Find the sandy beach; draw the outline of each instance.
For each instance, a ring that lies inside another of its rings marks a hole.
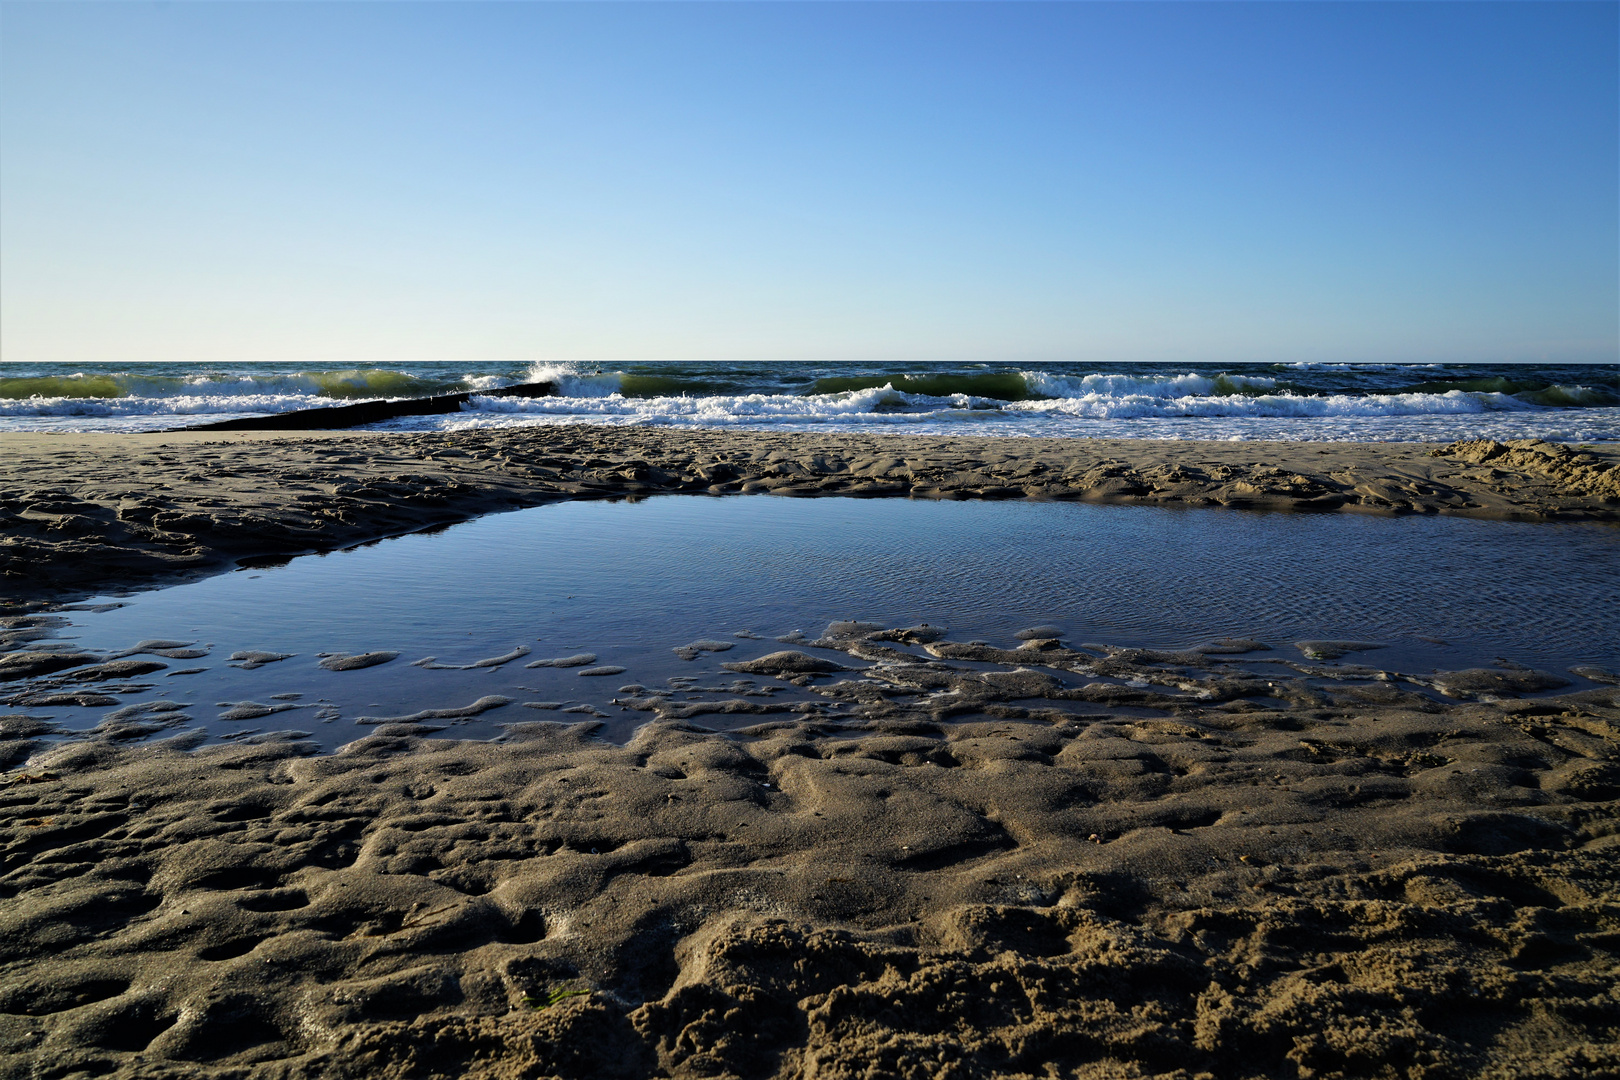
[[[726,670],[844,705],[837,723],[801,709],[722,736],[701,728],[706,714],[772,711],[722,685],[706,700],[630,685],[618,701],[651,721],[624,747],[595,738],[595,723],[516,723],[498,744],[428,737],[426,726],[393,722],[330,756],[276,737],[197,749],[183,741],[132,743],[111,724],[97,737],[56,744],[29,708],[0,718],[5,847],[0,886],[0,1077],[1604,1077],[1620,1069],[1620,676],[1588,669],[1582,680],[1507,665],[1421,680],[1390,674],[1353,648],[1220,639],[1182,653],[1108,648],[1030,628],[1012,648],[956,640],[934,628],[838,623]],[[1062,499],[1319,512],[1431,513],[1537,521],[1620,518],[1620,451],[1543,444],[1283,444],[776,435],[572,428],[454,434],[0,436],[8,660],[24,656],[50,605],[118,588],[151,586],[547,501],[677,492]],[[1260,675],[1254,657],[1287,654]]]

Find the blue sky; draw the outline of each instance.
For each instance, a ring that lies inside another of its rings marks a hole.
[[[1620,5],[1613,3],[560,4],[6,3],[0,6],[0,357],[16,361],[774,358],[804,359],[1616,361],[1620,334]]]

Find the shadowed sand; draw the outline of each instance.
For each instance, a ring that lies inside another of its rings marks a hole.
[[[1288,653],[1238,638],[1179,653],[1079,645],[1032,627],[1016,649],[948,639],[939,628],[840,623],[750,660],[705,639],[683,646],[734,672],[815,695],[822,706],[782,710],[729,675],[706,696],[626,684],[613,703],[651,720],[625,747],[518,706],[501,743],[424,739],[434,718],[497,705],[375,719],[375,733],[324,757],[288,732],[199,749],[194,738],[130,744],[164,725],[130,707],[68,744],[27,703],[0,722],[0,1077],[848,1078],[1609,1077],[1620,1065],[1620,678],[1592,667],[1573,680],[1512,666],[1414,677],[1378,669],[1364,642],[1309,641]],[[10,593],[19,603],[172,574],[205,574],[238,557],[329,547],[534,501],[680,490],[1102,499],[1520,516],[1616,516],[1614,453],[1477,443],[1454,447],[1060,442],[552,430],[469,435],[11,437],[3,441]],[[56,652],[29,648],[36,615],[13,615],[0,678],[66,695],[98,694],[147,658],[65,668]],[[707,715],[759,712],[763,724],[724,736],[698,727]],[[189,656],[185,642],[145,641],[141,655]]]
[[[623,687],[653,720],[622,748],[594,739],[595,724],[513,723],[501,744],[422,739],[407,716],[325,758],[290,736],[188,752],[182,744],[127,748],[113,728],[66,746],[31,742],[48,726],[19,714],[0,721],[7,760],[32,759],[5,777],[0,918],[0,1063],[13,1076],[512,1077],[1600,1077],[1620,1068],[1619,690],[1611,673],[1588,668],[1605,686],[1523,701],[1515,692],[1571,685],[1563,677],[1511,668],[1424,680],[1363,667],[1247,658],[1261,643],[1227,639],[1185,654],[1083,646],[1032,636],[1018,650],[941,640],[938,630],[838,623],[817,641],[726,667],[788,681],[855,708],[841,718],[788,718],[722,736],[677,720],[751,703]]]
[[[0,597],[11,601],[74,596],[149,579],[212,573],[244,558],[331,549],[491,512],[563,499],[635,496],[677,492],[1054,499],[1307,511],[1413,512],[1530,519],[1620,519],[1620,448],[1576,449],[1530,440],[1506,444],[1483,440],[1436,448],[1413,444],[1213,443],[1142,440],[963,438],[547,427],[449,434],[336,433],[330,434],[209,433],[0,435]]]

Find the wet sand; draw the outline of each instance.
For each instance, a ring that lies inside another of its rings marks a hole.
[[[1010,649],[950,639],[934,628],[843,623],[750,660],[714,656],[735,684],[622,687],[616,703],[652,721],[622,748],[532,710],[498,744],[427,738],[419,717],[387,717],[338,754],[316,757],[294,738],[266,736],[224,747],[129,742],[115,727],[57,746],[32,707],[1,717],[0,1076],[417,1077],[1600,1077],[1620,1071],[1620,676],[1587,668],[1582,682],[1508,665],[1421,679],[1381,670],[1358,643],[1217,641],[1184,653],[1113,649],[1030,630]],[[28,653],[30,606],[54,597],[220,568],[234,558],[333,547],[508,505],[672,490],[1075,498],[1531,517],[1615,517],[1615,456],[1539,446],[1379,447],[899,439],[550,430],[473,436],[85,437],[5,440],[6,542],[16,557],[11,656]],[[828,708],[780,713],[741,682],[813,692]],[[722,736],[702,728],[705,717],[758,711],[760,725]],[[68,692],[95,692],[97,680],[38,669]]]
[[[726,668],[807,688],[847,710],[838,717],[783,714],[739,684],[621,691],[652,722],[622,748],[595,738],[596,723],[513,722],[500,743],[423,739],[431,727],[398,717],[335,755],[314,756],[290,736],[208,748],[123,744],[115,729],[70,745],[25,744],[43,728],[20,714],[3,720],[14,768],[0,793],[7,830],[0,911],[0,1053],[8,1076],[510,1077],[1027,1076],[1611,1076],[1620,1065],[1620,764],[1620,677],[1597,671],[1598,689],[1527,669],[1488,669],[1424,681],[1315,659],[1340,643],[1314,642],[1275,657],[1252,641],[1218,641],[1186,654],[1072,645],[1033,633],[1015,650],[940,639],[933,629],[836,624],[822,637]],[[707,716],[753,711],[765,722],[724,737],[697,726]]]
[[[608,428],[550,427],[465,433],[239,433],[0,435],[0,597],[10,601],[72,598],[119,586],[214,573],[240,560],[332,549],[502,510],[564,499],[626,497],[678,492],[998,499],[1034,498],[1312,512],[1431,513],[1527,520],[1620,520],[1620,447],[1572,448],[1533,440],[1506,444],[1482,440],[1437,448],[1416,444],[1208,443],[1153,440],[1061,440],[707,432]]]

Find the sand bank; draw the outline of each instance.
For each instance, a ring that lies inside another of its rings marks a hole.
[[[0,909],[0,1072],[7,1076],[322,1077],[1603,1077],[1620,1070],[1620,688],[1515,700],[1563,679],[1507,667],[1418,684],[1370,668],[1270,660],[1258,642],[1225,640],[1186,654],[1081,647],[1033,634],[1016,650],[939,639],[937,631],[836,623],[823,637],[732,668],[859,706],[845,723],[787,716],[724,738],[692,726],[727,703],[627,686],[625,700],[654,721],[623,748],[592,738],[593,724],[516,723],[502,744],[428,740],[403,722],[322,758],[284,738],[188,752],[178,746],[122,747],[113,734],[35,753],[0,789],[5,838]],[[13,715],[3,734],[24,745],[42,726]]]
[[[1620,447],[1572,448],[1541,442],[1505,444],[1484,440],[1436,448],[1416,444],[1254,443],[778,434],[608,428],[548,427],[460,433],[245,433],[0,435],[0,597],[14,601],[59,599],[141,582],[215,572],[243,559],[331,549],[492,512],[562,499],[640,496],[672,492],[1062,499],[1319,512],[1430,513],[1525,519],[1620,519]]]

